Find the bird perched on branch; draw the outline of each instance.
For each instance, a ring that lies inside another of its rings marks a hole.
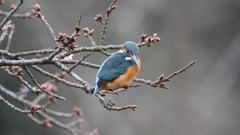
[[[136,55],[139,54],[139,48],[137,44],[131,41],[127,41],[121,49],[117,52],[113,54],[104,61],[99,70],[96,77],[95,88],[94,92],[92,96],[93,96],[101,90],[108,89],[114,90],[120,88],[124,88],[128,89],[129,85],[135,78],[140,70],[140,58]]]

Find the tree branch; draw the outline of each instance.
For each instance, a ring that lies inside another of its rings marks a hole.
[[[111,12],[111,11],[115,9],[116,7],[115,2],[116,4],[117,0],[114,0],[110,5],[106,11],[107,13],[105,19],[104,25],[102,29],[101,36],[100,45],[103,45],[105,37],[106,30],[108,23]]]
[[[14,110],[20,113],[26,114],[30,114],[30,113],[34,115],[36,115],[34,114],[39,112],[36,110],[39,110],[43,108],[43,106],[32,106],[30,110],[23,110],[17,107],[10,103],[6,100],[0,95],[0,101],[1,101]]]
[[[120,107],[117,107],[115,106],[116,104],[110,100],[108,100],[103,97],[99,94],[96,94],[96,97],[99,98],[100,102],[103,106],[104,107],[108,110],[113,111],[119,111],[129,109],[131,109],[135,111],[137,110],[135,109],[139,107],[135,105],[128,105]]]
[[[0,25],[0,29],[4,28],[3,27],[8,21],[11,17],[18,9],[22,4],[24,1],[25,0],[20,0],[17,5],[16,5],[14,9],[12,9],[9,13],[3,20]]]

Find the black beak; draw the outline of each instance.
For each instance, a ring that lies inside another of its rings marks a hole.
[[[132,57],[133,62],[138,66],[139,66],[136,55],[130,55],[129,55],[131,59]]]

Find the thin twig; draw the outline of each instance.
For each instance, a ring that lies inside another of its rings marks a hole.
[[[103,45],[105,37],[106,30],[108,23],[110,15],[112,10],[116,8],[115,4],[117,1],[118,0],[114,0],[110,5],[107,10],[107,15],[106,13],[104,25],[102,29],[101,36],[100,45]]]
[[[47,94],[45,93],[41,93],[43,94],[38,95],[33,101],[34,104],[38,104],[41,100],[45,98]]]
[[[11,31],[8,38],[8,43],[7,44],[6,51],[9,51],[11,45],[13,33],[14,33],[15,26],[13,24],[11,27]]]
[[[23,56],[34,55],[38,54],[53,53],[54,51],[54,49],[44,49],[40,50],[33,50],[25,52],[19,52],[11,55],[13,55],[13,57]]]
[[[40,107],[33,109],[35,108],[28,110],[23,110],[17,107],[10,103],[6,100],[0,95],[0,101],[1,101],[14,110],[20,113],[26,114],[30,114],[30,113],[34,114],[38,112],[36,111],[42,109],[42,107]]]
[[[84,33],[85,32],[84,36],[85,34],[85,37],[87,37],[92,45],[92,46],[96,46],[96,44],[93,38],[92,39],[92,35],[94,31],[94,29],[90,30],[87,26],[86,28],[83,28]]]
[[[50,55],[48,58],[48,61],[51,61],[54,57],[55,56],[60,53],[62,49],[60,48],[62,47],[59,47],[51,54]]]
[[[39,110],[39,113],[38,111],[39,116],[40,116],[45,119],[49,119],[51,122],[53,124],[59,127],[68,131],[73,135],[77,135],[77,134],[76,130],[75,130],[60,122],[52,117],[51,117],[43,112],[44,111]],[[24,99],[20,99],[16,94],[9,90],[4,87],[0,84],[0,90],[3,94],[4,93],[12,98],[17,101],[24,105],[24,106],[31,107],[33,103],[29,101]],[[41,125],[40,122],[39,124]]]
[[[10,20],[4,25],[3,29],[2,27],[3,33],[1,34],[0,41],[0,46],[1,44],[1,43],[8,34],[8,28],[9,30],[12,26],[11,24],[10,26],[11,20]]]
[[[44,89],[39,85],[34,77],[28,69],[28,68],[24,66],[23,69],[24,67],[24,69],[32,80],[35,85],[43,92],[49,95],[50,96],[52,96],[58,99],[62,100],[66,100],[64,97],[60,96],[59,96],[56,94],[50,93],[52,92],[47,91]]]
[[[34,116],[30,114],[26,115],[33,121],[37,124],[40,125],[41,125],[45,122],[43,121],[41,121]]]
[[[45,108],[44,112],[45,111],[50,114],[56,116],[60,117],[64,117],[68,118],[73,117],[73,113],[67,113],[56,111],[46,108]]]
[[[72,135],[77,135],[76,130],[75,130],[72,128],[67,127],[67,126],[59,121],[48,115],[41,111],[39,111],[39,115],[44,118],[49,119],[50,122],[55,125],[70,132]]]
[[[29,11],[31,12],[27,12],[24,14],[18,14],[16,13],[12,14],[11,18],[12,18],[15,17],[13,18],[27,19],[25,18],[33,19],[36,14],[36,12],[34,11]],[[7,12],[0,10],[0,15],[5,16],[6,16],[10,13],[8,12]]]
[[[17,75],[18,74],[14,72],[13,69],[5,67],[5,71],[11,76],[17,77],[18,80],[24,85],[32,92],[37,95],[38,95],[40,91],[35,89],[35,88],[28,84],[28,82],[23,79],[22,79],[21,75],[19,78]]]
[[[40,73],[49,77],[68,86],[69,86],[82,89],[85,87],[82,85],[80,85],[76,83],[73,83],[64,79],[57,77],[57,76],[50,73],[34,65],[31,65],[32,68]]]
[[[79,18],[77,26],[80,27],[80,23],[82,18],[82,11],[79,16]]]
[[[16,6],[15,5],[14,9],[12,9],[9,13],[3,20],[0,25],[0,29],[4,28],[3,27],[11,17],[18,9],[24,1],[25,0],[20,0]]]
[[[170,81],[171,78],[183,72],[184,71],[185,71],[196,63],[196,60],[193,61],[188,64],[188,65],[181,69],[172,73],[172,74],[165,78],[164,79],[162,74],[156,81],[152,82],[151,80],[147,80],[136,78],[132,81],[136,82],[140,82],[143,83],[147,85],[149,85],[153,87],[159,87],[163,88],[168,89],[168,88],[164,82]]]
[[[75,64],[69,68],[69,72],[70,72],[75,68],[84,60],[86,60],[84,59],[91,55],[91,53],[87,53],[89,54],[83,56],[81,59],[82,60],[80,60]]]
[[[185,71],[192,66],[198,61],[196,60],[195,60],[191,62],[186,66],[179,70],[174,72],[170,75],[162,80],[160,81],[163,82],[170,81],[171,78],[183,72],[184,71]]]
[[[57,47],[60,47],[58,43],[57,41],[56,43],[56,37],[52,28],[45,18],[41,13],[42,12],[38,11],[38,8],[37,10],[36,5],[31,7],[37,12],[37,17],[39,17],[39,18],[47,28],[49,31],[50,35],[54,42]]]

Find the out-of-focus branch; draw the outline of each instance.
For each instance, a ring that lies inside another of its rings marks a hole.
[[[62,100],[66,100],[64,97],[60,96],[57,95],[45,90],[44,88],[39,85],[34,77],[28,69],[29,68],[26,68],[25,66],[23,67],[24,69],[32,80],[35,85],[43,92],[49,95],[50,96],[52,96],[58,99]]]
[[[1,44],[1,43],[8,34],[8,29],[9,29],[13,26],[9,23],[11,23],[11,20],[7,22],[2,29],[3,31],[2,35],[1,33],[0,42],[0,46]]]
[[[14,31],[15,27],[16,26],[12,25],[10,34],[9,35],[7,46],[5,50],[8,51],[9,51],[11,44],[12,38]],[[1,43],[0,42],[0,44],[1,44]]]
[[[17,107],[10,103],[6,100],[0,95],[0,101],[1,101],[14,110],[21,113],[25,114],[29,114],[30,113],[34,115],[36,115],[34,114],[39,112],[37,111],[43,108],[43,106],[37,106],[39,105],[35,106],[33,105],[30,110],[23,110]]]
[[[29,18],[29,19],[33,19],[36,14],[37,13],[33,10],[29,12],[27,12],[24,14],[15,14],[17,13],[12,14],[12,16],[11,17],[24,19]],[[7,12],[0,10],[0,15],[5,16],[6,16],[10,13],[8,12]]]
[[[46,130],[47,129],[51,127],[49,123],[51,122],[53,124],[59,127],[68,131],[73,135],[77,135],[77,131],[71,127],[68,126],[68,124],[64,124],[59,121],[48,115],[39,109],[42,109],[43,106],[32,106],[33,104],[34,103],[25,99],[23,99],[17,96],[16,94],[9,90],[4,87],[0,84],[0,91],[5,94],[27,107],[31,108],[31,110],[35,110],[35,111],[34,115],[35,113],[40,116],[44,119],[46,119],[42,122],[35,117],[34,116],[30,116],[31,119],[38,124],[43,126]],[[0,97],[0,100],[3,101],[2,99],[3,99],[1,95]],[[37,114],[36,112],[37,110],[38,112]],[[31,113],[30,111],[28,114]],[[23,111],[25,112],[24,109]]]
[[[3,20],[0,25],[0,29],[4,28],[3,27],[8,21],[11,17],[18,9],[22,4],[24,1],[25,0],[20,0],[16,6],[15,5],[14,9],[12,9],[9,13]]]

